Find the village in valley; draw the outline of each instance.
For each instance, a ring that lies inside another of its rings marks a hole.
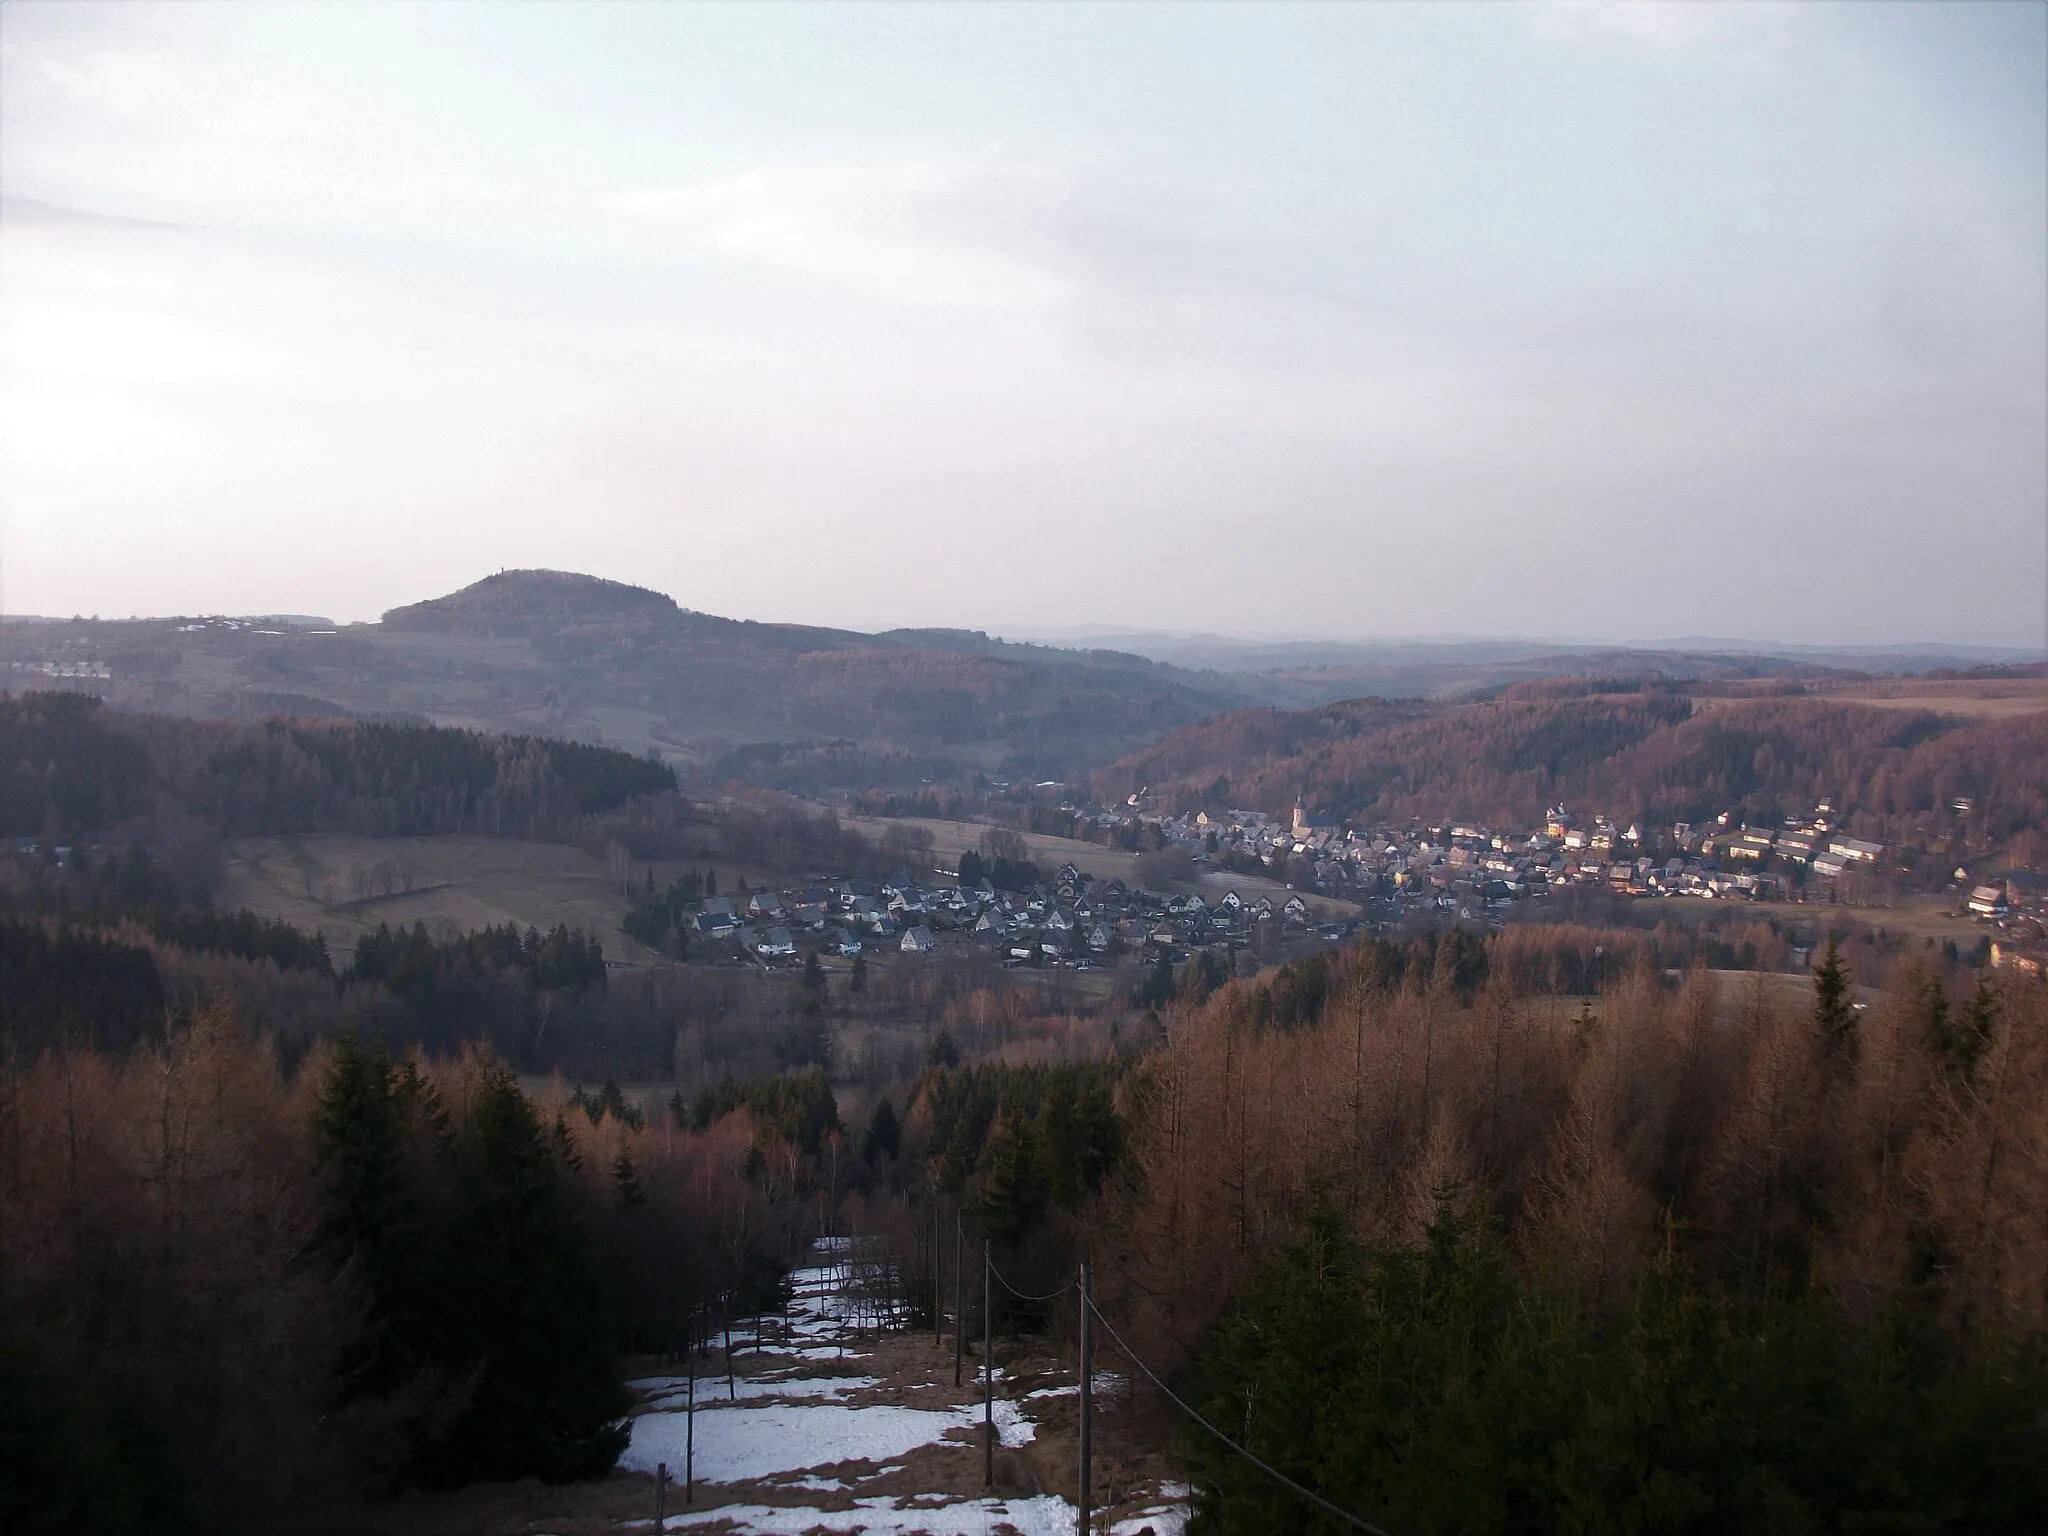
[[[1063,797],[1056,807],[1076,838],[1186,852],[1178,891],[1147,888],[1135,860],[1132,877],[1093,875],[1071,859],[1052,870],[1012,863],[1000,882],[971,854],[960,868],[903,869],[879,880],[825,876],[780,889],[705,896],[687,912],[690,952],[699,958],[742,957],[769,967],[798,964],[810,952],[845,958],[882,952],[919,956],[970,947],[1010,966],[1089,968],[1133,958],[1177,965],[1204,951],[1269,961],[1367,932],[1390,934],[1417,920],[1501,924],[1575,890],[1629,898],[1692,898],[1733,902],[1861,903],[1883,882],[1885,846],[1848,835],[1832,800],[1777,827],[1753,826],[1726,812],[1700,827],[1683,822],[1651,828],[1554,806],[1537,828],[1499,828],[1470,822],[1355,826],[1297,804],[1289,818],[1243,809],[1162,813],[1141,792],[1110,808]],[[2021,870],[1985,885],[1955,871],[1956,906],[1990,930],[2002,962],[2035,968],[2048,909],[2048,878]]]

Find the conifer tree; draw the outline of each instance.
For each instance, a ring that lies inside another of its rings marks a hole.
[[[879,1154],[893,1158],[899,1154],[901,1133],[899,1121],[889,1097],[885,1094],[874,1109],[865,1138],[863,1150],[865,1159],[871,1164]]]
[[[1831,933],[1823,960],[1815,969],[1814,1027],[1825,1053],[1836,1060],[1853,1061],[1859,1052],[1855,1012],[1847,997],[1851,979],[1840,958],[1838,939]]]
[[[455,1225],[456,1266],[453,1341],[474,1372],[474,1397],[460,1423],[430,1458],[429,1473],[438,1481],[535,1476],[554,1482],[603,1475],[614,1463],[627,1438],[622,1420],[630,1400],[616,1373],[606,1296],[567,1182],[563,1158],[508,1068],[485,1062],[459,1146]]]
[[[616,1197],[620,1206],[629,1209],[643,1205],[647,1197],[639,1178],[629,1144],[622,1140],[612,1166],[612,1175]]]
[[[356,1356],[344,1364],[344,1397],[388,1396],[409,1390],[442,1371],[441,1334],[448,1310],[446,1231],[435,1219],[405,1145],[409,1132],[424,1132],[430,1154],[446,1154],[445,1123],[436,1095],[410,1062],[394,1065],[383,1051],[365,1052],[351,1036],[339,1041],[315,1108],[315,1151],[326,1180],[327,1205],[318,1240],[333,1264],[354,1267],[366,1292],[368,1332]]]
[[[1045,1208],[1048,1194],[1034,1122],[1020,1115],[1007,1111],[1000,1119],[984,1153],[984,1175],[977,1204],[979,1225],[1004,1250],[1015,1251],[1035,1228]]]
[[[1958,1014],[1951,1019],[1944,1011],[1939,1030],[1931,1034],[1930,1040],[1943,1071],[1952,1078],[1968,1080],[1993,1037],[1997,999],[1981,971],[1973,995]]]

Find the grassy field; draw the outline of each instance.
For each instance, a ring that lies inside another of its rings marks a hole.
[[[1050,835],[1022,834],[1033,862],[1047,875],[1067,862],[1098,879],[1121,878],[1131,885],[1141,884],[1136,870],[1140,855]],[[956,868],[960,853],[978,847],[986,824],[925,818],[904,818],[899,822],[874,818],[851,818],[845,822],[878,842],[891,825],[910,824],[932,832],[934,859],[946,868]],[[1283,883],[1259,876],[1215,872],[1199,874],[1196,881],[1156,887],[1168,894],[1200,893],[1211,902],[1225,890],[1233,888],[1249,901],[1264,893],[1280,903],[1291,893]],[[1354,903],[1307,892],[1305,898],[1340,918],[1349,918],[1362,910]]]
[[[424,921],[432,931],[465,931],[510,922],[544,931],[561,922],[599,936],[608,957],[647,963],[661,958],[626,936],[619,926],[629,903],[603,865],[576,847],[464,836],[406,839],[376,839],[337,835],[236,841],[216,901],[225,908],[243,907],[323,935],[338,959],[352,950],[357,937],[380,924]]]
[[[1947,715],[1986,718],[2004,718],[2048,712],[2048,678],[1954,679],[1900,678],[1843,685],[1818,694],[1825,699],[1862,703],[1885,708],[1927,710]]]

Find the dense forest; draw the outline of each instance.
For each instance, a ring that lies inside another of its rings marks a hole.
[[[1535,969],[1526,939],[1518,966],[1477,965],[1442,945],[1432,960],[1365,945],[1322,981],[1317,1007],[1280,1009],[1272,981],[1237,982],[1170,1020],[1166,1045],[1138,1065],[1125,1095],[1132,1145],[1129,1175],[1099,1234],[1103,1282],[1141,1353],[1181,1362],[1209,1417],[1301,1484],[1389,1531],[2038,1529],[2048,1506],[2048,986],[1954,970],[1930,949],[1894,967],[1881,998],[1859,1009],[1837,949],[1822,956],[1817,985],[1795,1001],[1760,972],[1731,989],[1702,967],[1674,976],[1642,963],[1581,1004],[1526,991],[1512,974]],[[1204,1525],[1217,1531],[1344,1528],[1203,1436],[1189,1436]]]
[[[673,771],[627,754],[566,741],[505,737],[430,726],[277,719],[256,723],[193,720],[107,709],[89,695],[46,693],[0,697],[0,833],[68,839],[144,820],[159,825],[186,815],[228,834],[347,831],[376,836],[411,836],[464,831],[529,838],[573,838],[582,818],[618,809],[635,797],[675,789]]]
[[[669,1098],[520,1085],[497,1050],[454,1042],[427,1052],[374,1043],[366,1023],[415,1024],[405,993],[579,963],[574,944],[496,931],[449,944],[387,930],[338,970],[180,946],[133,925],[108,938],[41,919],[6,929],[7,993],[71,1006],[81,1026],[13,1044],[0,1064],[1,1431],[35,1484],[0,1485],[0,1510],[109,1529],[264,1528],[270,1511],[523,1473],[566,1478],[601,1472],[616,1447],[621,1355],[671,1349],[734,1308],[774,1304],[779,1273],[828,1219],[893,1242],[912,1317],[931,1294],[936,1224],[956,1216],[1024,1291],[1049,1291],[1086,1256],[1115,1336],[1288,1478],[1387,1530],[2037,1530],[2048,1498],[2048,986],[1890,935],[1846,934],[1822,951],[1814,986],[1766,969],[1713,973],[1706,960],[1780,961],[1782,933],[1541,927],[1363,942],[1249,976],[1193,965],[1144,1000],[1108,1013],[1048,1012],[1042,991],[962,976],[953,991],[877,966],[887,1017],[925,1022],[912,1057],[853,1059],[794,978],[783,1016],[822,1041],[827,1060],[749,1065],[744,1052]],[[1323,1529],[1300,1498],[1195,1431],[1182,1443],[1206,1529]],[[701,1053],[752,1004],[724,994],[653,1014]],[[1010,1296],[991,1319],[998,1330],[1071,1333],[1067,1312]],[[276,944],[223,920],[229,944]],[[93,1029],[126,1008],[133,1030]]]
[[[1692,698],[1664,687],[1520,684],[1498,699],[1450,704],[1364,700],[1305,711],[1245,710],[1204,721],[1131,755],[1095,776],[1099,795],[1119,797],[1148,786],[1172,808],[1241,806],[1284,816],[1300,795],[1316,810],[1379,821],[1457,817],[1530,827],[1557,801],[1647,823],[1702,821],[1730,809],[1767,824],[1832,795],[1862,834],[1896,842],[1948,823],[1949,807],[1959,796],[1974,803],[1972,827],[1996,842],[2040,834],[2048,825],[2048,715],[1972,719],[1800,697],[1736,701]]]
[[[448,595],[392,610],[378,623],[314,630],[168,620],[8,626],[8,660],[104,662],[112,676],[96,685],[118,704],[192,716],[267,715],[473,720],[509,734],[623,742],[709,763],[743,743],[769,744],[734,774],[785,787],[874,782],[914,784],[935,767],[1078,774],[1159,733],[1263,696],[1239,680],[1159,664],[1134,655],[1009,643],[973,631],[905,630],[871,634],[812,626],[739,621],[683,609],[663,593],[571,573],[506,570]]]
[[[208,904],[206,853],[226,831],[455,829],[723,855],[756,867],[925,868],[931,834],[905,824],[872,841],[780,795],[736,790],[705,829],[659,764],[599,749],[406,725],[194,722],[128,715],[72,695],[0,699],[0,766],[17,835],[80,845],[8,862],[0,922],[0,1518],[11,1529],[258,1530],[281,1508],[324,1510],[487,1478],[600,1476],[618,1452],[625,1356],[674,1351],[735,1310],[775,1305],[787,1267],[819,1231],[849,1229],[891,1244],[909,1318],[927,1321],[943,1225],[989,1244],[1020,1292],[1049,1294],[1087,1257],[1112,1335],[1271,1468],[1385,1531],[2036,1530],[2048,1519],[2048,986],[1965,953],[1824,913],[1798,928],[1728,910],[1636,929],[1569,920],[1367,938],[1262,969],[1226,949],[1120,971],[1090,992],[1065,975],[1017,976],[980,952],[775,975],[680,966],[608,971],[601,938],[570,928],[379,926],[342,954],[284,924]],[[1964,794],[2009,837],[2040,820],[2041,721],[1958,721],[1798,698],[1722,703],[1628,685],[1552,684],[1452,707],[1369,704],[1222,719],[1115,771],[1200,801],[1268,805],[1345,782],[1379,812],[1633,795],[1675,817],[1726,796],[1756,811],[1822,791],[1889,828]],[[1338,1530],[1338,1521],[1194,1429],[1179,1445],[1207,1531]],[[638,890],[633,931],[673,954],[712,876],[695,868]],[[1013,886],[1034,878],[1021,835],[993,827],[959,872]],[[1012,1294],[990,1325],[1071,1347],[1072,1316]],[[1360,768],[1397,753],[1412,765],[1397,781]]]

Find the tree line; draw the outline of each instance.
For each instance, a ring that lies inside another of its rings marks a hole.
[[[175,815],[194,816],[229,836],[341,831],[373,836],[422,836],[465,831],[533,839],[574,838],[587,818],[618,810],[637,798],[675,790],[673,770],[621,751],[567,741],[421,725],[273,719],[252,723],[157,716],[110,709],[90,696],[62,692],[0,696],[0,833],[74,837],[131,822],[164,823]]]
[[[1822,949],[1815,979],[1660,971],[1649,953],[1586,999],[1531,993],[1509,963],[1475,967],[1442,942],[1430,958],[1361,945],[1326,971],[1315,1006],[1303,1006],[1303,976],[1231,982],[1200,1004],[1168,1010],[1163,1047],[1139,1061],[1124,1090],[1130,1168],[1092,1217],[1103,1305],[1150,1361],[1174,1368],[1212,1420],[1302,1485],[1388,1530],[2038,1530],[2048,1506],[2048,985],[2011,974],[1957,972],[1916,949],[1893,964],[1881,996],[1861,1007],[1838,944]],[[1218,1531],[1342,1528],[1226,1451],[1189,1435],[1202,1523]]]
[[[1468,817],[1532,826],[1558,800],[1648,822],[1702,821],[1728,809],[1768,825],[1830,796],[1854,815],[1858,833],[1889,842],[1925,841],[1928,816],[1948,827],[1952,800],[1969,799],[1971,834],[1997,845],[2048,832],[2048,787],[2035,767],[2048,756],[2048,716],[1967,719],[1808,698],[1758,698],[1695,713],[1691,700],[1663,688],[1631,685],[1643,691],[1562,696],[1513,689],[1505,699],[1451,703],[1356,701],[1300,711],[1244,709],[1189,726],[1097,773],[1094,787],[1102,799],[1148,787],[1176,809],[1247,807],[1283,817],[1300,796],[1331,814],[1381,822]]]
[[[123,1054],[74,1043],[0,1062],[0,1514],[12,1531],[262,1531],[301,1516],[325,1520],[389,1491],[531,1476],[562,1481],[605,1474],[625,1439],[621,1352],[682,1350],[726,1307],[773,1304],[789,1258],[816,1231],[819,1161],[741,1103],[700,1130],[636,1111],[621,1094],[528,1096],[505,1063],[479,1048],[438,1060],[341,1039],[319,1044],[287,1071],[274,1044],[216,1005]]]

